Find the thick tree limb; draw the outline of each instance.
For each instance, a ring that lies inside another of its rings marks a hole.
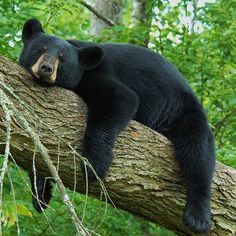
[[[174,231],[180,235],[193,235],[182,223],[183,208],[185,201],[185,190],[182,184],[178,167],[173,156],[173,149],[170,142],[163,136],[136,122],[132,121],[125,131],[121,133],[115,147],[114,154],[115,158],[109,174],[105,182],[109,195],[116,206],[126,210],[134,214],[161,225]],[[83,135],[86,121],[86,106],[83,101],[71,92],[60,88],[43,88],[38,86],[24,70],[4,57],[0,57],[0,90],[4,91],[19,111],[24,116],[39,135],[42,142],[48,148],[51,159],[59,168],[59,173],[64,185],[81,193],[85,193],[85,184],[80,171],[80,157],[74,152],[73,147],[81,154]],[[234,235],[236,231],[236,170],[218,163],[214,179],[212,203],[213,219],[214,224],[212,231],[209,235]],[[27,170],[31,168],[34,149],[33,142],[16,121],[12,119],[11,146],[11,153],[19,165]],[[2,144],[6,136],[5,117],[0,107],[0,153],[4,152],[5,145]],[[50,177],[49,171],[40,155],[36,155],[36,169]],[[89,187],[89,192],[96,197],[100,197],[101,188],[99,183]]]

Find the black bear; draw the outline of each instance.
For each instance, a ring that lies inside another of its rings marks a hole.
[[[87,127],[85,132],[83,154],[92,165],[100,178],[105,177],[112,162],[112,154],[115,141],[118,135],[127,125],[129,121],[133,119],[159,132],[171,140],[175,147],[175,155],[180,165],[187,189],[187,201],[184,214],[184,223],[193,231],[199,233],[210,230],[211,224],[211,212],[210,208],[211,186],[215,163],[214,143],[212,133],[208,125],[207,118],[203,108],[186,81],[173,65],[160,55],[146,48],[127,44],[97,43],[69,40],[64,40],[54,36],[47,35],[43,30],[41,23],[35,19],[30,19],[24,24],[22,38],[24,45],[19,61],[21,65],[31,73],[38,82],[48,85],[55,85],[72,90],[84,99],[88,107]],[[51,197],[51,185],[49,180],[45,180],[43,176],[37,175],[36,190],[32,180],[33,194],[37,193],[40,202],[33,196],[33,203],[38,212],[46,207]],[[93,172],[88,170],[88,181],[96,180]]]

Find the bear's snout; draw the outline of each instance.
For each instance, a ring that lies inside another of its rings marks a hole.
[[[45,82],[49,84],[55,84],[55,83],[57,76],[57,72],[58,68],[59,60],[58,58],[48,58],[46,53],[40,56],[40,57],[35,64],[31,67],[31,71],[34,76],[35,77],[39,80],[43,82]]]
[[[54,69],[52,64],[47,62],[43,62],[39,67],[39,74],[43,76],[44,77],[50,77],[52,74],[54,70]]]

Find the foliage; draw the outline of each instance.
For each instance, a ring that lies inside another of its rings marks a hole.
[[[13,59],[17,60],[22,47],[21,38],[21,32],[23,24],[27,19],[32,18],[36,18],[40,19],[48,33],[56,34],[61,37],[64,37],[64,35],[69,38],[73,38],[78,37],[81,39],[86,39],[88,36],[88,30],[90,23],[88,15],[88,12],[83,9],[76,1],[71,1],[65,2],[57,0],[46,1],[46,2],[40,0],[32,1],[28,0],[25,1],[21,0],[17,1],[13,0],[8,1],[0,0],[0,17],[1,21],[0,42],[0,52],[5,55]]]
[[[62,204],[61,195],[57,189],[54,190],[54,195],[53,200],[50,205],[50,209],[46,210],[46,216],[35,211],[31,203],[31,192],[28,177],[25,172],[24,172],[14,165],[10,163],[9,168],[10,175],[14,186],[15,203],[13,200],[12,191],[9,177],[6,176],[4,184],[4,198],[3,215],[4,235],[9,236],[17,234],[17,220],[22,235],[30,235],[35,236],[42,235],[46,236],[57,235],[75,235],[76,231],[72,223],[66,208],[64,204]],[[93,198],[88,197],[88,199],[83,195],[81,195],[68,190],[70,198],[74,200],[73,201],[79,216],[84,216],[83,221],[86,226],[91,229],[96,229],[96,232],[104,236],[115,235],[113,236],[128,235],[132,236],[143,235],[142,231],[150,235],[156,235],[157,233],[168,236],[175,235],[165,230],[160,228],[154,224],[136,218],[130,214],[124,211],[115,209],[111,206],[104,203]],[[2,157],[0,161],[2,165]],[[34,226],[32,230],[32,225]]]
[[[236,149],[235,145],[236,139],[236,101],[236,91],[235,87],[236,81],[236,47],[235,49],[236,41],[236,15],[234,10],[236,6],[236,1],[226,1],[221,0],[213,4],[207,4],[203,7],[196,9],[195,16],[195,25],[201,23],[203,28],[200,32],[194,29],[193,21],[188,24],[181,24],[181,22],[176,22],[179,24],[174,24],[174,16],[179,13],[182,8],[185,13],[184,18],[192,13],[188,10],[188,1],[182,1],[175,7],[171,10],[166,11],[164,4],[160,6],[160,14],[158,16],[162,21],[163,28],[159,37],[159,44],[155,44],[156,37],[154,40],[154,49],[158,50],[160,48],[163,55],[167,56],[181,71],[189,81],[205,108],[209,116],[210,123],[214,133],[216,142],[217,158],[226,164],[236,167]],[[170,38],[170,32],[174,34]]]
[[[46,31],[64,38],[74,38],[82,40],[88,40],[132,43],[144,46],[146,40],[147,32],[150,32],[149,47],[170,59],[186,77],[206,109],[210,123],[215,135],[217,156],[219,160],[232,167],[236,168],[236,115],[236,55],[236,0],[221,0],[203,5],[193,6],[193,1],[187,0],[172,1],[164,0],[149,0],[149,12],[152,8],[152,23],[150,27],[146,25],[134,25],[132,21],[132,1],[125,0],[123,15],[123,24],[105,29],[99,37],[89,35],[91,20],[91,13],[74,0],[65,1],[55,0],[44,1],[40,0],[33,1],[27,0],[0,0],[0,20],[1,24],[0,35],[0,53],[12,59],[17,60],[22,47],[21,38],[21,31],[23,23],[26,19],[33,17],[40,19]],[[4,185],[3,213],[4,235],[16,235],[16,228],[18,220],[22,235],[73,235],[75,231],[71,225],[71,221],[57,191],[51,205],[52,209],[46,211],[47,217],[38,214],[32,209],[30,191],[26,184],[28,180],[27,175],[11,164],[9,170],[14,187],[15,203],[9,177],[7,175]],[[102,235],[173,235],[173,234],[148,222],[143,221],[123,211],[118,212],[110,206],[107,206],[99,201],[89,198],[86,207],[84,222],[87,227],[92,228],[99,226],[96,231]],[[84,196],[70,192],[70,196],[73,197],[79,216],[83,215],[85,200]]]

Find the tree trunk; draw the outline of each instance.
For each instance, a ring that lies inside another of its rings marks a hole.
[[[123,0],[95,0],[95,9],[102,15],[110,19],[117,24],[121,24],[122,20],[122,14]],[[92,26],[91,33],[95,35],[99,35],[103,29],[104,29],[110,26],[103,20],[95,15],[93,15],[92,18]]]
[[[11,142],[10,151],[19,165],[25,169],[30,169],[32,165],[32,157],[35,149],[31,139],[15,120],[14,116],[22,115],[27,119],[31,126],[39,136],[44,145],[48,148],[51,159],[59,168],[59,174],[65,186],[81,193],[85,193],[85,184],[80,171],[80,157],[70,147],[74,147],[81,154],[83,136],[86,123],[86,106],[82,100],[72,92],[61,88],[47,88],[38,86],[27,73],[14,63],[0,56],[0,92],[3,91],[19,112],[13,115],[13,121],[11,125]],[[146,127],[132,120],[128,127],[121,133],[116,143],[114,153],[114,160],[108,176],[104,182],[109,195],[115,205],[145,219],[159,224],[181,235],[195,235],[186,229],[182,222],[183,209],[185,202],[185,192],[180,175],[179,168],[173,156],[173,148],[171,144],[165,137]],[[216,172],[214,177],[212,202],[213,224],[211,235],[234,235],[236,231],[236,170],[219,163],[216,167]],[[5,125],[3,111],[0,106],[0,153],[4,153]],[[36,154],[36,170],[47,176],[51,176],[40,155]],[[89,193],[100,199],[101,187],[99,183],[89,186]]]
[[[148,0],[133,0],[133,6],[132,17],[133,21],[136,26],[142,26],[143,28],[142,32],[144,35],[144,46],[148,47],[149,40],[150,36],[151,27],[152,19],[152,8],[154,4],[154,1],[152,2]]]

